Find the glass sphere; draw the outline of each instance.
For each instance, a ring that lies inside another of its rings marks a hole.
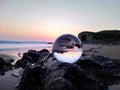
[[[63,62],[73,63],[79,60],[82,54],[82,47],[83,47],[81,42],[79,38],[78,38],[73,35],[69,34],[65,34],[63,35],[62,35],[56,39],[56,40],[53,46],[52,51],[52,52],[57,60]]]

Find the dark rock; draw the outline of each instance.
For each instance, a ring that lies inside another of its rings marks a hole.
[[[87,56],[87,55],[88,54],[84,53],[83,52],[82,57]]]
[[[48,52],[49,54],[49,51],[45,49],[44,49],[40,51],[32,50],[28,50],[28,52],[24,53],[22,58],[15,63],[16,68],[17,67],[20,67],[25,68],[27,64],[27,62],[32,63],[32,64],[40,62],[39,60],[41,60],[41,58],[45,57]],[[44,53],[43,54],[43,52],[44,52]],[[43,60],[43,59],[42,58],[42,60]]]
[[[112,65],[114,68],[114,64],[110,58],[102,56],[95,56],[90,59],[95,62],[96,63],[97,63],[103,67],[109,67],[107,66]]]
[[[25,68],[27,64],[28,61],[26,60],[21,59],[17,61],[14,66],[16,67],[20,67]]]
[[[78,61],[77,64],[84,67],[84,66],[93,67],[107,68],[117,68],[118,66],[118,64],[113,62],[110,58],[102,56],[92,56],[94,57],[87,58],[83,60],[82,59],[79,63]]]
[[[5,63],[3,59],[4,58],[0,58],[0,70],[3,69],[4,69],[4,65]]]
[[[49,83],[48,82],[48,86],[47,84],[44,90],[78,90],[74,87],[76,86],[73,86],[71,82],[70,82],[64,78],[60,77],[59,77],[55,79]]]
[[[100,83],[96,81],[96,80],[89,76],[89,74],[84,71],[79,65],[75,64],[64,63],[57,61],[53,55],[48,50],[44,49],[40,51],[35,51],[31,50],[31,51],[26,53],[24,58],[22,58],[21,61],[27,58],[25,58],[26,57],[30,56],[31,60],[35,60],[32,58],[36,58],[35,56],[37,56],[37,58],[35,62],[36,63],[31,62],[28,60],[25,61],[28,63],[26,63],[24,72],[22,76],[21,80],[18,86],[18,89],[21,90],[63,90],[61,89],[66,90],[108,90],[108,87],[103,85]],[[32,53],[33,53],[33,55],[29,54]],[[18,66],[20,66],[19,64]]]
[[[0,58],[0,75],[4,75],[5,74],[4,71],[4,66],[5,62],[4,62],[3,58]]]
[[[41,76],[44,72],[40,66],[39,65],[33,66],[29,63],[27,63],[27,66],[26,66],[23,74],[20,82],[18,86],[19,89],[22,90],[40,90],[42,84],[41,83],[41,79],[42,77]]]
[[[89,75],[93,77],[99,82],[105,85],[109,86],[111,85],[120,83],[120,71],[119,67],[120,63],[115,63],[113,59],[112,61],[112,59],[101,56],[94,56],[96,57],[92,57],[85,60],[82,60],[79,62],[76,63],[83,68]]]
[[[96,82],[93,78],[89,77],[89,76],[82,68],[75,64],[71,65],[68,66],[70,66],[69,70],[66,71],[68,72],[66,72],[64,77],[73,84],[76,88],[76,90],[107,90],[108,88],[104,86],[100,85],[100,83]],[[65,64],[64,68],[66,66]]]
[[[11,59],[5,59],[0,57],[0,75],[4,75],[5,73],[5,71],[11,70],[13,67],[11,63],[15,60]]]
[[[100,68],[102,68],[102,66],[98,63],[95,62],[90,59],[85,59],[83,60],[79,61],[81,62],[77,62],[78,65],[84,68],[84,67],[87,68],[85,67],[90,68],[97,68],[95,67]]]
[[[28,62],[33,63],[35,63],[38,58],[39,55],[38,55],[37,51],[33,50],[29,50],[28,52],[23,54],[22,60],[28,60]]]

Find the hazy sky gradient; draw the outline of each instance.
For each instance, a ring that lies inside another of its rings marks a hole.
[[[120,29],[120,0],[0,0],[0,39],[17,40],[30,40],[49,41],[53,41],[60,35],[65,33],[69,33],[73,34],[77,36],[79,32],[86,31],[98,31],[108,29]]]

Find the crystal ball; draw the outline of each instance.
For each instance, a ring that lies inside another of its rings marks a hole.
[[[75,36],[70,34],[65,34],[60,36],[56,39],[56,40],[53,46],[52,51],[52,52],[57,60],[61,62],[73,63],[79,60],[81,56],[83,51],[82,50],[83,46],[81,40]]]

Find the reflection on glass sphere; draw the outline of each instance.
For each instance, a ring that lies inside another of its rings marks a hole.
[[[63,35],[62,35],[56,39],[56,40],[53,46],[52,51],[55,57],[58,61],[64,62],[73,63],[80,59],[80,58],[82,54],[82,44],[80,40],[81,39],[79,39],[76,37],[70,34],[65,34]]]

